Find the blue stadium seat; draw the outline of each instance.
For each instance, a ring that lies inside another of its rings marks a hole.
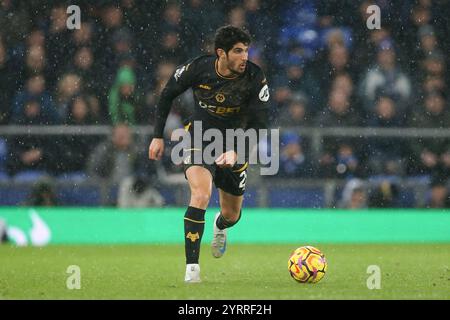
[[[248,189],[247,189],[244,195],[244,207],[258,207],[259,194],[258,193],[256,189],[250,188]]]
[[[323,208],[325,205],[325,196],[324,192],[322,188],[284,188],[269,188],[269,207],[290,207],[313,208]]]
[[[163,197],[165,202],[165,205],[173,206],[177,205],[176,198],[174,191],[174,189],[169,187],[160,187],[162,188],[158,188],[158,190]]]
[[[86,181],[88,178],[85,172],[81,171],[73,171],[75,172],[70,172],[64,173],[58,176],[57,179],[59,181],[67,181],[80,183]]]
[[[281,11],[281,15],[286,26],[298,26],[302,27],[315,25],[317,20],[317,15],[314,0],[296,0],[294,3],[286,2],[286,4]]]
[[[4,173],[6,172],[1,172],[0,170],[0,182],[7,182],[9,181],[9,177],[8,174]]]
[[[6,164],[8,152],[7,148],[7,144],[5,140],[5,139],[0,138],[0,172],[6,171],[5,170]]]
[[[13,178],[14,182],[24,183],[27,182],[27,183],[36,181],[44,177],[48,177],[49,175],[47,172],[39,170],[25,170],[27,171],[22,171],[16,174]]]
[[[27,186],[0,186],[0,205],[3,206],[14,206],[24,204],[27,199],[28,199],[30,192],[31,188]]]
[[[410,176],[406,178],[406,180],[408,183],[415,184],[425,184],[427,185],[431,183],[431,175],[417,175],[413,176]]]
[[[118,201],[119,190],[119,186],[113,186],[111,187],[110,188],[107,197],[107,202],[112,205],[116,205]]]
[[[248,188],[245,193],[244,196],[244,201],[243,206],[248,208],[253,207],[257,207],[258,205],[258,193],[256,189],[252,188]],[[214,187],[211,197],[209,205],[212,207],[219,207],[220,203],[219,202],[219,194],[218,190]]]
[[[411,208],[415,207],[416,203],[416,199],[414,191],[410,189],[403,189],[399,191],[398,199],[396,202],[396,207],[401,208]]]
[[[60,205],[73,206],[101,206],[101,194],[100,189],[94,186],[84,186],[80,187],[68,186],[64,186],[58,188],[56,192],[58,201]]]

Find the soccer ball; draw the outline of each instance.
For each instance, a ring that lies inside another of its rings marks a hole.
[[[316,283],[320,281],[324,276],[326,272],[327,268],[327,262],[324,255],[321,251],[314,247],[310,246],[304,246],[296,249],[290,256],[288,262],[288,270],[292,278],[298,282],[303,283]]]

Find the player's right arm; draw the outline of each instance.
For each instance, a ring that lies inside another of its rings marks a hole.
[[[169,80],[162,92],[158,103],[156,107],[156,118],[154,132],[154,136],[149,147],[149,159],[154,160],[159,160],[162,158],[164,151],[164,143],[163,136],[165,124],[171,108],[172,102],[175,98],[194,84],[194,69],[192,63],[187,63],[177,68]]]

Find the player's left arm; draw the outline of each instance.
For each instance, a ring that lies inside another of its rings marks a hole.
[[[256,130],[256,134],[257,140],[256,144],[250,143],[248,151],[250,156],[251,155],[259,151],[257,147],[262,140],[268,135],[266,134],[262,134],[261,129],[268,129],[269,123],[269,112],[270,104],[269,100],[270,96],[269,88],[267,80],[263,72],[261,70],[257,75],[254,81],[253,89],[252,94],[250,98],[248,116],[248,120],[246,129],[252,129]]]
[[[255,76],[254,84],[252,92],[249,103],[248,115],[249,115],[247,126],[247,130],[251,128],[257,130],[259,137],[259,129],[267,129],[268,125],[269,106],[270,106],[269,102],[270,94],[267,80],[263,72],[261,71]]]

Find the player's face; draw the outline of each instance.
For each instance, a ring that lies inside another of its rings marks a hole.
[[[226,56],[227,62],[227,67],[232,73],[236,74],[240,74],[244,73],[248,59],[248,51],[249,47],[243,43],[239,42],[239,43],[235,44],[231,50],[229,50]]]

